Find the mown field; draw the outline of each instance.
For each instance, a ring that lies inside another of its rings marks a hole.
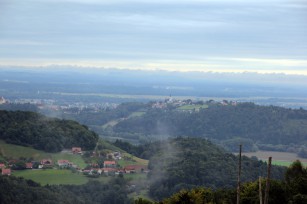
[[[105,128],[106,128],[110,126],[112,127],[119,123],[119,121],[123,120],[122,119],[118,119],[116,120],[112,120],[105,124],[100,127]],[[128,117],[128,118],[135,117],[139,117],[145,114],[147,112],[143,111],[138,111],[131,113]]]
[[[89,179],[87,177],[80,173],[71,173],[73,172],[69,170],[49,169],[41,170],[43,169],[38,169],[36,170],[26,170],[14,171],[13,174],[15,176],[22,177],[26,179],[30,179],[42,185],[51,184],[57,184],[55,185],[64,184],[70,184],[79,185],[87,183]]]
[[[190,110],[194,110],[198,111],[199,109],[204,108],[204,109],[208,108],[208,105],[183,105],[185,106],[181,106],[176,109],[179,110],[186,110],[186,111]]]
[[[57,153],[49,153],[31,148],[32,147],[25,147],[17,145],[9,144],[6,143],[2,140],[0,140],[0,151],[3,156],[14,159],[18,159],[22,157],[25,158],[30,158],[34,161],[39,161],[43,159],[48,159],[46,158],[52,159],[56,164],[57,160],[63,160],[61,159],[68,160],[77,165],[81,168],[87,167],[81,155],[79,155],[73,154],[69,152]]]
[[[243,153],[243,155],[250,157],[254,156],[258,158],[260,160],[267,161],[270,156],[272,157],[272,164],[284,166],[289,166],[291,165],[293,161],[300,160],[306,167],[307,165],[307,159],[298,157],[295,153],[284,152],[266,151],[260,151],[256,152],[253,152]]]
[[[148,160],[141,159],[132,155],[127,153],[123,153],[122,155],[123,159],[119,160],[118,163],[119,165],[123,167],[129,165],[143,165],[147,166],[148,164]]]
[[[21,157],[27,158],[31,158],[34,160],[40,160],[46,158],[51,158],[52,153],[48,153],[38,150],[28,147],[26,147],[10,144],[5,143],[3,140],[0,140],[0,151],[2,155],[8,157],[13,158],[17,158],[17,159]]]

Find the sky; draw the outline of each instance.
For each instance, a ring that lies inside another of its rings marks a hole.
[[[89,67],[156,70],[232,72],[249,72],[272,73],[301,74],[307,75],[307,0],[176,0],[21,0],[0,0],[0,66],[33,66],[66,65]]]

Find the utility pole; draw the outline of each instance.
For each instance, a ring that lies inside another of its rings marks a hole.
[[[239,157],[238,170],[238,174],[237,189],[237,202],[235,203],[240,204],[240,184],[241,168],[241,160],[242,148],[242,144],[240,144]]]
[[[262,190],[262,186],[261,179],[262,179],[260,175],[259,178],[259,196],[260,204],[263,204]]]
[[[268,204],[269,196],[270,180],[271,167],[272,157],[269,157],[268,164],[267,177],[266,184],[265,193],[264,204]]]

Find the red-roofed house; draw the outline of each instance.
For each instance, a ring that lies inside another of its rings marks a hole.
[[[11,175],[11,169],[2,169],[2,175]]]
[[[58,160],[58,162],[57,162],[60,168],[61,167],[67,167],[72,166],[72,163],[67,160]]]
[[[26,163],[26,169],[32,169],[33,168],[33,164],[30,162],[28,163]]]
[[[102,168],[102,171],[105,173],[115,172],[118,171],[114,168]]]
[[[116,166],[116,162],[114,161],[104,161],[104,168],[115,168]]]
[[[82,150],[81,147],[72,147],[72,153],[77,154],[82,154]]]
[[[129,173],[142,172],[147,170],[147,166],[143,165],[127,165],[129,166],[125,166],[124,169],[126,172],[127,173]]]
[[[53,163],[51,159],[43,159],[42,161],[41,159],[41,164],[44,165],[53,165]]]
[[[0,163],[0,169],[6,168],[4,167],[7,166],[3,163]]]

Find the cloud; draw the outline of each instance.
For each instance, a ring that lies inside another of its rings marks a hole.
[[[288,1],[278,0],[268,1],[260,0],[256,1],[196,0],[168,1],[156,0],[116,0],[112,1],[96,0],[26,0],[24,1],[5,1],[0,17],[0,56],[4,59],[15,59],[15,63],[23,64],[22,62],[58,63],[75,62],[81,64],[95,64],[99,66],[140,67],[146,69],[161,68],[168,69],[241,70],[281,70],[306,69],[307,51],[306,43],[307,39],[307,34],[305,17],[306,3],[302,1]]]
[[[201,60],[193,60],[189,61],[185,60],[122,60],[113,61],[115,60],[79,59],[51,59],[47,58],[43,59],[13,59],[15,58],[8,59],[0,58],[0,66],[19,66],[40,67],[57,65],[55,66],[76,66],[84,69],[91,68],[97,68],[101,69],[108,68],[126,69],[137,70],[156,70],[175,71],[188,72],[192,71],[209,72],[216,72],[223,73],[221,72],[236,73],[250,72],[261,73],[277,73],[301,75],[307,75],[306,64],[307,66],[307,60],[299,60],[285,59],[281,60],[277,59],[262,59],[240,58],[208,58]],[[274,67],[278,67],[278,69],[274,69]],[[291,69],[288,68],[290,65]]]

